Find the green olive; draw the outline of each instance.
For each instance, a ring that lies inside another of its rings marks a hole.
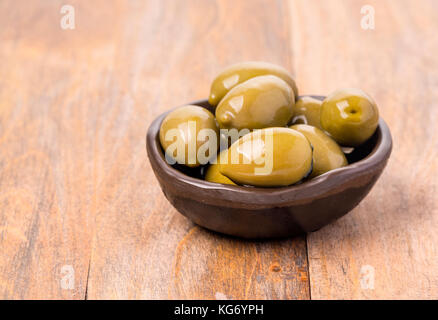
[[[331,94],[323,101],[321,109],[321,126],[326,131],[341,145],[353,147],[359,146],[371,137],[377,128],[379,119],[379,112],[375,102],[366,93],[359,89],[344,89],[338,90]]]
[[[229,91],[216,108],[216,118],[221,129],[228,129],[235,128],[239,130],[244,129],[259,129],[269,127],[279,127],[287,125],[293,115],[295,102],[293,92],[289,85],[281,79],[275,76],[267,75],[252,78],[240,84]]]
[[[219,165],[219,172],[239,184],[266,187],[287,186],[300,181],[310,173],[312,166],[312,149],[310,144],[303,134],[295,130],[287,128],[267,128],[254,131],[242,137],[231,146],[227,153],[227,160],[225,163],[221,161]]]
[[[160,128],[160,142],[162,147],[165,151],[167,161],[172,164],[177,163],[191,167],[195,167],[207,163],[209,158],[217,155],[219,130],[213,114],[206,109],[198,106],[190,105],[186,105],[178,108],[168,114],[164,119]]]
[[[221,154],[224,159],[226,155],[227,150],[225,150],[220,153],[217,158],[216,163],[212,163],[208,168],[206,172],[205,179],[207,181],[217,183],[225,184],[236,185],[233,181],[228,178],[220,173],[219,168],[219,164],[221,160]]]
[[[289,127],[303,134],[310,142],[313,148],[313,168],[310,177],[315,177],[331,170],[348,165],[347,159],[338,144],[321,130],[313,126],[303,124],[300,124]]]
[[[214,80],[211,86],[209,102],[212,106],[216,106],[227,93],[230,90],[237,85],[257,76],[268,75],[275,75],[287,82],[294,92],[294,96],[298,97],[298,90],[294,80],[287,70],[279,66],[264,62],[257,62],[245,62],[232,65],[221,72]]]
[[[292,120],[292,124],[307,124],[321,129],[320,120],[320,116],[322,101],[309,96],[304,96],[297,99],[295,106],[294,116]]]

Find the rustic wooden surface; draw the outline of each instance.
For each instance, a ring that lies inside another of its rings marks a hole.
[[[261,299],[438,298],[438,125],[438,57],[438,3],[433,0],[394,1],[304,0],[284,1],[259,0],[205,1],[186,0],[116,1],[67,1],[76,8],[76,30],[61,30],[60,25],[62,1],[33,1],[28,3],[5,0],[0,2],[0,298],[134,299],[153,298]],[[146,157],[144,139],[147,127],[158,114],[177,104],[206,97],[212,77],[224,66],[241,60],[265,60],[282,65],[295,73],[301,93],[326,93],[343,86],[359,86],[374,96],[393,133],[394,151],[386,170],[368,197],[347,216],[309,236],[279,241],[249,242],[221,236],[197,227],[176,212],[162,195]],[[360,9],[365,3],[375,7],[376,30],[362,30]],[[74,273],[73,286],[65,287],[66,270]]]

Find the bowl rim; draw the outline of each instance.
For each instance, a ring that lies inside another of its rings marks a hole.
[[[385,165],[392,151],[392,138],[389,128],[383,119],[379,118],[379,124],[376,130],[377,140],[373,149],[366,157],[345,167],[332,170],[303,183],[285,187],[269,188],[234,186],[210,182],[189,176],[177,170],[167,163],[164,158],[164,153],[159,142],[159,131],[161,123],[166,115],[178,107],[175,107],[161,114],[150,124],[146,137],[146,146],[148,157],[154,172],[161,185],[166,183],[166,189],[171,189],[182,197],[214,205],[237,208],[264,208],[281,207],[312,202],[315,198],[325,197],[331,194],[340,192],[350,186],[352,179],[356,183],[367,180],[360,177],[380,174]],[[186,104],[195,105],[206,107],[209,102],[205,99],[190,102]],[[325,97],[316,95],[306,95],[321,99]]]

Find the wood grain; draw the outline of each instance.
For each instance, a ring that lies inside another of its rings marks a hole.
[[[108,162],[114,167],[114,173],[107,175],[107,186],[102,186],[99,197],[106,197],[106,201],[101,203],[97,218],[96,236],[93,246],[87,298],[93,299],[108,298],[140,298],[144,299],[169,298],[185,299],[190,298],[308,298],[307,262],[304,237],[277,243],[255,243],[239,241],[212,234],[193,225],[173,209],[162,194],[145,157],[144,135],[148,126],[156,115],[176,105],[207,96],[210,82],[218,70],[235,61],[257,59],[264,59],[288,65],[289,57],[285,16],[286,11],[280,2],[274,3],[269,13],[264,10],[267,1],[236,2],[228,1],[151,1],[147,7],[140,6],[136,11],[126,2],[126,15],[119,17],[122,28],[127,28],[122,39],[129,49],[120,53],[120,60],[129,60],[133,53],[140,56],[130,68],[130,76],[139,82],[128,91],[142,112],[133,112],[124,131],[126,141]],[[157,86],[150,94],[143,92],[150,80]],[[270,266],[275,263],[286,272],[271,271]],[[133,21],[141,22],[133,29]],[[116,45],[121,39],[111,39]],[[120,109],[120,113],[126,113],[126,107]],[[252,18],[243,23],[244,16]],[[144,36],[151,30],[155,32],[149,36]],[[113,144],[109,138],[104,144]],[[281,252],[282,257],[276,257],[277,252]]]
[[[308,236],[309,260],[312,299],[389,299],[419,298],[438,299],[438,236],[436,232],[438,225],[438,126],[438,90],[438,57],[435,53],[438,48],[436,33],[438,21],[438,3],[432,0],[410,1],[299,1],[290,1],[291,43],[295,58],[293,64],[302,91],[326,94],[339,87],[361,87],[375,97],[381,112],[392,131],[394,142],[393,154],[383,175],[369,195],[354,211],[337,222]],[[375,12],[375,30],[362,30],[360,23],[362,16],[360,11],[363,4],[373,5]]]
[[[93,160],[96,156],[95,121],[101,118],[95,106],[99,95],[97,85],[106,78],[97,65],[92,74],[87,71],[92,58],[82,54],[87,41],[63,32],[59,27],[59,10],[61,2],[35,2],[31,5],[19,4],[13,1],[2,1],[0,5],[0,59],[1,63],[0,74],[0,297],[13,299],[32,298],[58,298],[81,299],[85,296],[87,275],[91,250],[93,206],[93,194],[97,186],[91,182],[96,173],[93,167]],[[72,286],[62,286],[62,280],[66,275],[71,276]]]
[[[103,1],[90,5],[83,1],[68,1],[76,10],[76,29],[65,31],[59,27],[61,1],[35,1],[27,5],[5,0],[1,4],[1,59],[8,62],[1,70],[0,164],[1,176],[0,296],[6,298],[221,298],[309,298],[305,238],[265,243],[244,242],[219,236],[198,228],[176,212],[165,199],[154,177],[146,157],[144,136],[149,123],[160,113],[176,105],[207,96],[211,79],[224,66],[239,60],[266,60],[289,67],[291,58],[288,42],[287,9],[281,1],[157,1]],[[75,272],[74,290],[64,290],[60,285],[60,269],[70,264]]]

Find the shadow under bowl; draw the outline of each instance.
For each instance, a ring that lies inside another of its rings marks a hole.
[[[280,238],[295,236],[317,230],[348,213],[367,195],[383,171],[392,150],[392,140],[390,131],[383,119],[379,119],[379,125],[375,133],[367,142],[346,155],[349,162],[348,166],[336,169],[297,185],[275,188],[259,188],[228,185],[213,183],[202,180],[205,167],[192,169],[182,166],[172,166],[167,163],[159,139],[159,131],[161,123],[170,110],[154,120],[147,131],[146,146],[148,157],[155,175],[166,198],[179,212],[197,224],[211,230],[225,234],[249,239]],[[189,103],[213,110],[206,99]],[[321,95],[312,97],[323,99]]]

